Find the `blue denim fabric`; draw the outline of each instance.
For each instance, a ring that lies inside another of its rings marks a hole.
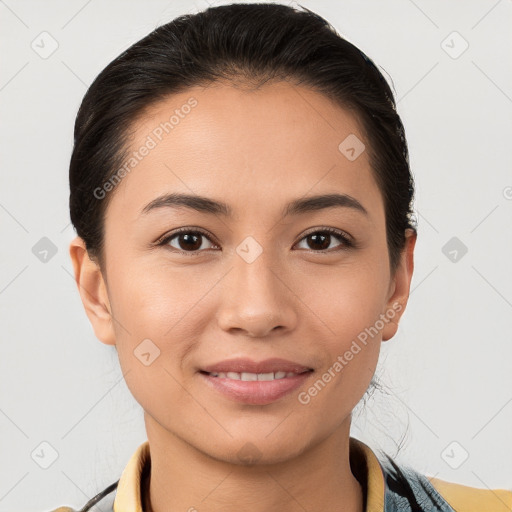
[[[384,454],[387,459],[378,459],[383,471],[385,483],[385,505],[384,512],[456,512],[442,497],[425,476],[419,473],[410,467],[397,465],[387,454]]]

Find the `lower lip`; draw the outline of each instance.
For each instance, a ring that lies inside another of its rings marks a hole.
[[[213,377],[208,374],[200,372],[200,374],[212,388],[220,392],[226,396],[236,401],[248,404],[257,405],[264,405],[269,404],[281,398],[301,386],[309,377],[314,372],[308,371],[292,377],[287,377],[270,381],[245,381],[226,378]]]

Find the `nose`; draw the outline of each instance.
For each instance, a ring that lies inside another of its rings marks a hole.
[[[262,337],[269,336],[273,330],[284,332],[295,328],[298,318],[297,309],[301,303],[293,292],[293,286],[286,282],[286,273],[281,271],[274,265],[272,266],[264,250],[256,260],[249,263],[235,253],[233,260],[233,267],[226,277],[222,290],[222,296],[217,314],[218,326],[225,331],[234,333],[238,331],[250,337]]]

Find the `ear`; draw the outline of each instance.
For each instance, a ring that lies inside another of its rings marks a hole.
[[[112,319],[111,308],[107,292],[106,284],[102,273],[98,264],[90,258],[83,239],[78,236],[71,241],[69,251],[73,266],[75,279],[81,299],[87,315],[97,338],[105,344],[115,345],[115,336]]]
[[[414,249],[417,237],[417,232],[409,227],[406,231],[406,242],[401,254],[399,262],[394,275],[391,281],[388,299],[384,313],[388,319],[382,332],[382,341],[386,341],[392,338],[397,332],[400,319],[405,310],[409,296],[414,266]]]

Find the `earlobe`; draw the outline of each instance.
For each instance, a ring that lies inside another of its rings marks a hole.
[[[74,270],[75,281],[86,313],[93,328],[96,337],[105,344],[115,345],[115,336],[112,319],[111,308],[104,279],[98,264],[90,258],[83,239],[77,236],[70,242],[69,251]]]
[[[397,333],[399,321],[404,312],[409,298],[410,288],[414,267],[414,249],[417,237],[416,231],[410,228],[406,230],[406,241],[392,283],[392,288],[387,302],[385,314],[388,320],[382,332],[382,341],[387,341]]]

